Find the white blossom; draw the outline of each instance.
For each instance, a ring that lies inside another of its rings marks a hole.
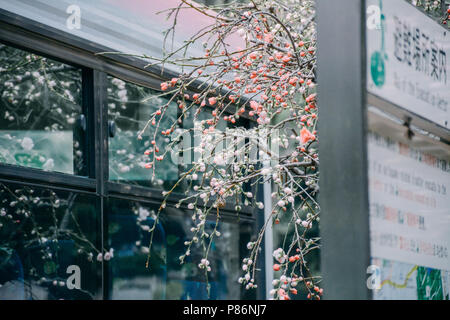
[[[22,140],[21,144],[22,148],[28,151],[32,150],[34,146],[34,143],[32,139],[28,137],[24,137]]]

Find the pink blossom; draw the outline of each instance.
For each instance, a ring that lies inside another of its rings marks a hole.
[[[311,140],[315,140],[315,135],[310,132],[306,127],[303,127],[300,132],[301,143],[304,144],[305,144]]]

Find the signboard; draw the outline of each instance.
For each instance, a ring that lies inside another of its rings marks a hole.
[[[366,22],[367,26],[367,86],[368,92],[384,99],[423,118],[431,121],[446,129],[450,129],[450,34],[441,26],[405,0],[367,0]]]
[[[369,126],[374,131],[369,131],[368,138],[370,235],[372,263],[380,268],[380,278],[373,296],[377,299],[449,299],[450,259],[450,146],[434,141],[427,137],[416,135],[411,141],[405,136],[406,128],[378,115],[369,114]]]
[[[450,76],[448,56],[450,52],[450,36],[444,28],[406,0],[377,0],[355,1],[317,1],[318,29],[318,90],[319,116],[321,121],[319,155],[321,159],[320,190],[323,283],[329,299],[449,299],[450,271],[450,174],[448,164],[450,157],[450,146],[441,141],[449,134]],[[340,46],[345,46],[346,50],[334,50]]]

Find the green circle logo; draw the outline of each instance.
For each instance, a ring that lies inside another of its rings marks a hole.
[[[383,86],[385,82],[385,65],[384,60],[381,53],[377,51],[372,54],[371,59],[371,73],[372,79],[376,86],[379,87]]]

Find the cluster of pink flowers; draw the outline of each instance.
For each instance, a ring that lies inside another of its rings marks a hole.
[[[303,284],[302,292],[312,299],[320,299],[323,290],[317,286],[318,279],[306,265],[307,254],[317,246],[318,238],[308,239],[307,232],[312,229],[318,218],[319,208],[315,198],[317,190],[318,160],[316,149],[317,135],[317,112],[315,88],[315,26],[313,20],[315,12],[313,2],[296,0],[276,2],[256,0],[249,5],[237,4],[226,10],[218,11],[216,19],[204,33],[208,35],[204,43],[204,56],[173,60],[178,66],[185,61],[187,71],[172,79],[161,83],[161,90],[167,94],[169,101],[155,112],[149,121],[149,127],[155,130],[152,146],[145,154],[153,159],[144,166],[155,171],[155,161],[162,160],[164,156],[178,141],[174,134],[177,122],[167,128],[159,128],[161,121],[172,102],[177,104],[183,115],[178,120],[194,114],[195,130],[200,142],[192,148],[201,157],[179,178],[192,180],[192,189],[178,204],[187,203],[187,207],[193,214],[192,240],[186,242],[186,253],[179,258],[182,262],[190,253],[193,244],[203,243],[207,249],[213,240],[221,235],[216,228],[220,222],[220,209],[227,204],[234,204],[236,212],[244,206],[265,209],[265,204],[256,200],[252,192],[244,191],[246,183],[271,181],[274,188],[272,195],[272,214],[268,221],[276,225],[284,221],[290,221],[287,235],[289,250],[277,249],[273,269],[279,277],[274,283],[273,298],[285,300],[300,293],[299,284]],[[257,259],[262,240],[261,235],[248,245],[249,253],[242,263],[243,276],[238,279],[248,289],[256,288],[255,277]],[[159,150],[155,143],[157,133],[172,139],[166,150]],[[206,272],[211,271],[207,250],[197,266]],[[205,222],[208,216],[217,217],[216,227],[212,232],[205,229]],[[255,128],[235,126],[242,117],[254,120]],[[250,162],[248,151],[254,145],[258,151],[257,163]],[[186,40],[186,51],[192,43],[201,41],[201,37]],[[232,143],[219,151],[220,144],[231,137]],[[225,123],[230,127],[222,139],[220,129]],[[267,146],[280,145],[280,152],[274,154]],[[190,85],[197,79],[205,84],[195,88]],[[243,41],[244,47],[239,49],[236,45],[236,37]],[[261,164],[263,159],[272,163],[269,167]],[[261,132],[265,132],[264,139],[255,139]],[[171,190],[163,192],[166,200],[171,194]],[[198,114],[207,115],[199,121]],[[204,7],[196,7],[197,11],[202,12]],[[165,199],[159,211],[165,206]],[[266,146],[260,140],[268,142]]]

